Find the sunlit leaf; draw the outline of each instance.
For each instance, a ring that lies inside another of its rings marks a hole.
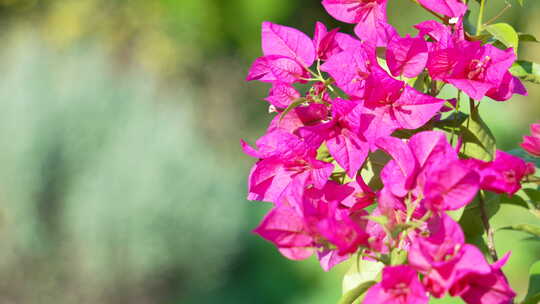
[[[354,301],[359,299],[371,286],[375,284],[379,277],[381,272],[384,267],[384,263],[368,260],[358,259],[353,263],[343,279],[342,288],[343,292],[343,296],[339,302],[339,304],[343,304],[358,303]]]
[[[517,54],[519,42],[519,37],[517,33],[514,28],[510,25],[506,23],[498,23],[496,24],[489,25],[484,28],[490,33],[494,38],[502,43],[507,47],[512,47]]]
[[[482,236],[484,233],[484,228],[480,217],[479,198],[478,195],[473,202],[466,206],[460,219],[459,218],[459,223],[463,229],[468,244],[469,242],[480,246],[482,241]],[[487,215],[489,219],[498,212],[500,208],[500,199],[501,195],[490,192],[485,192],[484,199]]]
[[[536,304],[540,302],[540,261],[536,261],[531,267],[530,270],[529,287],[527,295],[524,300],[522,304]]]
[[[510,71],[512,75],[518,77],[523,80],[526,81],[538,84],[540,84],[540,65],[536,63],[530,62],[531,61],[517,60],[512,66],[509,71]]]
[[[531,42],[538,43],[540,42],[534,35],[530,34],[523,33],[519,33],[519,41],[522,42]]]
[[[494,136],[489,128],[481,118],[476,108],[473,108],[471,115],[462,123],[460,130],[463,141],[462,153],[466,156],[486,161],[492,161],[496,150],[496,141]]]
[[[527,224],[515,224],[517,225],[508,226],[500,228],[500,230],[506,230],[519,231],[531,234],[534,236],[540,237],[540,227],[538,226]]]

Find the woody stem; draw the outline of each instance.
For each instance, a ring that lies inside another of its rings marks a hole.
[[[484,228],[486,232],[487,238],[487,244],[489,253],[493,260],[493,261],[497,261],[498,260],[498,256],[495,247],[494,236],[494,232],[490,225],[483,193],[481,190],[478,197],[481,217]]]

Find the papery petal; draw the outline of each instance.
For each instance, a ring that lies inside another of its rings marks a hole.
[[[462,91],[475,100],[481,100],[486,94],[489,90],[493,88],[491,84],[483,82],[467,79],[448,79],[447,81]]]
[[[428,303],[429,299],[425,290],[419,280],[418,275],[412,268],[406,265],[400,265],[396,266],[386,266],[383,270],[382,278],[381,282],[371,287],[366,294],[363,303],[366,304],[378,304],[382,303],[389,304],[421,304]]]
[[[278,108],[287,108],[290,104],[296,100],[301,97],[301,96],[295,88],[289,84],[277,82],[273,84],[272,89],[271,87],[268,97],[264,99],[269,102],[273,105]]]
[[[424,189],[425,198],[423,202],[427,208],[436,211],[456,210],[468,204],[473,200],[479,189],[480,183],[480,179],[477,173],[471,170],[459,162],[453,164],[448,166],[446,169],[437,171],[432,173],[426,183]]]
[[[321,251],[317,251],[317,257],[321,266],[321,267],[324,271],[328,271],[336,265],[347,260],[350,256],[351,255],[339,255],[337,250],[333,250],[325,249]]]
[[[387,64],[393,76],[403,75],[409,78],[413,78],[420,74],[427,64],[428,56],[428,50],[426,41],[422,37],[412,38],[409,36],[402,38],[397,36],[389,42],[386,54]]]
[[[386,0],[361,1],[357,0],[323,0],[322,3],[324,7],[331,16],[340,21],[348,23],[356,23],[365,22],[366,19],[385,18]]]
[[[305,34],[296,29],[289,27],[271,23],[272,22],[263,22],[262,27],[262,45],[264,56],[277,55],[288,57],[296,60],[305,67],[309,67],[313,64],[316,55],[314,46],[310,38]]]
[[[327,140],[327,146],[330,153],[338,163],[347,173],[351,178],[355,176],[357,171],[361,168],[366,158],[369,151],[369,146],[366,142],[361,140],[357,135],[346,129],[342,129],[340,133],[333,137]]]
[[[401,96],[394,104],[394,112],[395,118],[401,128],[410,129],[415,129],[421,127],[434,117],[441,109],[445,102],[444,100],[421,93],[406,85]]]
[[[289,84],[300,81],[302,77],[307,77],[306,72],[299,63],[292,59],[286,57],[274,55],[259,57],[252,65],[246,79],[247,81],[258,80],[264,82],[281,82]]]
[[[321,70],[330,74],[334,79],[339,87],[351,96],[355,96],[362,97],[365,85],[365,81],[369,75],[368,63],[369,59],[363,48],[356,48],[354,49],[349,49],[333,56],[322,65],[321,66]]]
[[[434,20],[428,20],[415,25],[414,27],[419,30],[419,37],[422,37],[426,35],[436,42],[440,44],[445,42],[452,34],[450,28]],[[445,44],[438,46],[445,48],[449,46]]]
[[[516,193],[521,187],[521,180],[527,175],[532,173],[528,164],[520,158],[499,150],[497,150],[494,161],[490,162],[485,162],[469,160],[469,165],[473,166],[479,174],[481,178],[481,188],[498,193],[506,193],[512,195]]]
[[[507,72],[504,77],[499,87],[493,88],[487,92],[487,96],[495,100],[500,101],[505,101],[511,98],[513,94],[519,94],[525,96],[529,95],[528,94],[526,89],[518,78],[513,76],[508,72]]]
[[[435,12],[452,18],[455,17],[462,17],[467,10],[467,6],[460,0],[419,0],[420,4],[426,8]]]
[[[313,41],[318,59],[325,60],[338,53],[343,51],[339,44],[336,40],[336,36],[339,29],[334,29],[328,33],[326,26],[322,22],[317,22],[316,24]]]
[[[261,223],[253,232],[258,234],[265,239],[275,244],[283,255],[290,259],[297,260],[305,259],[312,255],[313,251],[310,247],[313,245],[313,240],[308,231],[301,216],[298,215],[294,209],[286,206],[279,206],[272,209],[265,217]]]
[[[367,19],[365,22],[359,23],[355,26],[355,33],[364,43],[372,45],[375,47],[386,47],[391,40],[395,37],[399,35],[396,29],[391,25],[384,20],[376,19]]]

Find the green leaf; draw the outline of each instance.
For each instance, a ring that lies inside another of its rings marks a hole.
[[[407,260],[407,256],[408,252],[404,250],[398,249],[397,248],[391,251],[390,257],[391,265],[400,265],[404,264]]]
[[[447,213],[453,220],[458,221],[460,220],[465,210],[465,207],[462,207],[462,208],[455,210],[447,211]]]
[[[378,282],[374,281],[368,281],[361,284],[344,294],[340,300],[339,300],[338,304],[360,304],[360,302],[355,300],[359,300],[364,293],[372,286]]]
[[[505,46],[514,48],[514,51],[517,53],[519,42],[519,37],[517,33],[514,28],[510,25],[506,23],[498,23],[496,24],[489,25],[485,27],[485,28],[494,38],[504,44]]]
[[[343,295],[338,304],[348,304],[353,303],[361,297],[371,286],[375,284],[381,272],[384,267],[383,263],[374,261],[358,259],[353,263],[348,271],[344,276],[342,285]]]
[[[459,223],[463,229],[467,242],[480,246],[482,241],[482,236],[484,233],[484,228],[482,222],[480,218],[480,210],[478,200],[478,194],[472,203],[466,206],[464,211],[460,219],[459,218]],[[490,218],[496,214],[500,208],[500,197],[502,196],[491,192],[485,192],[484,200],[488,218]]]
[[[516,194],[510,197],[504,195],[499,199],[501,199],[500,203],[503,204],[508,204],[517,206],[522,207],[526,209],[529,209],[529,205],[528,205],[526,200],[516,193]]]
[[[523,7],[524,1],[525,0],[517,0],[518,4]]]
[[[362,177],[368,184],[371,188],[376,189],[382,188],[382,182],[380,178],[380,173],[388,161],[389,162],[390,158],[388,155],[380,150],[369,154],[368,158],[366,162],[367,164],[361,172]]]
[[[477,109],[473,107],[471,114],[460,127],[460,131],[463,141],[463,146],[461,151],[465,156],[475,158],[486,161],[492,161],[496,150],[496,140],[488,126],[481,118]]]
[[[529,287],[528,292],[523,303],[524,304],[536,304],[540,302],[540,261],[536,261],[531,267],[530,270]]]
[[[299,98],[294,101],[281,113],[279,121],[280,123],[282,120],[290,111],[303,104],[307,101],[306,100],[305,98]]]
[[[319,160],[327,162],[331,162],[334,160],[329,151],[327,147],[325,142],[323,142],[319,148],[317,150],[317,154],[316,159]]]
[[[517,225],[508,226],[500,228],[499,230],[508,230],[525,232],[533,235],[534,236],[540,237],[540,227],[538,226],[527,224],[515,224]]]
[[[453,130],[457,131],[467,120],[469,116],[468,114],[461,112],[453,112],[453,113],[446,117],[446,118],[439,121],[435,122],[434,126],[437,128],[450,132]]]
[[[531,62],[522,60],[517,60],[512,66],[509,70],[512,75],[518,77],[523,80],[526,81],[538,84],[540,84],[540,65],[536,63]]]
[[[522,42],[529,42],[540,43],[540,42],[534,35],[530,34],[523,33],[519,33],[519,41]]]

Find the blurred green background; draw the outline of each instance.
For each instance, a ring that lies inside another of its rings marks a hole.
[[[250,233],[270,205],[245,201],[247,173],[253,161],[240,152],[239,138],[252,141],[262,134],[270,118],[264,99],[268,85],[243,82],[251,61],[260,55],[260,23],[265,20],[297,27],[310,34],[317,19],[347,31],[352,27],[330,20],[317,0],[0,0],[0,175],[0,303],[224,303],[273,303],[302,304],[335,303],[340,294],[341,278],[348,265],[341,265],[327,274],[320,269],[314,259],[296,263],[285,259],[268,243]],[[530,123],[540,118],[540,87],[529,86],[529,98],[517,97],[507,103],[485,102],[481,109],[503,149],[514,149]],[[527,267],[540,257],[540,244],[528,241],[518,232],[503,231],[495,235],[499,252],[513,250],[513,255],[505,270],[521,297],[527,289]],[[540,35],[540,2],[527,0],[524,9],[516,5],[499,20],[512,23],[519,31]],[[389,16],[402,34],[413,31],[408,27],[430,17],[406,0],[389,2]],[[519,208],[505,205],[493,224],[497,227],[514,222],[534,222],[536,218]],[[520,49],[520,58],[540,61],[540,44],[527,44]],[[504,7],[504,0],[489,1],[488,18]]]

